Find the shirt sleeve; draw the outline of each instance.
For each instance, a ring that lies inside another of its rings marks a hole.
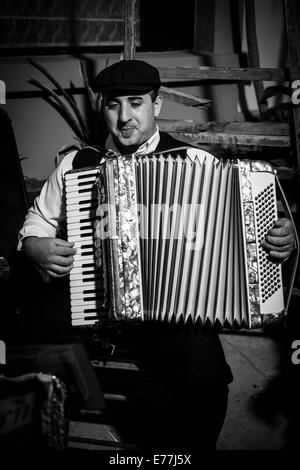
[[[55,170],[49,177],[43,186],[39,195],[34,201],[33,205],[29,210],[27,214],[23,225],[19,233],[19,239],[18,250],[21,250],[23,239],[30,236],[45,237],[54,237],[59,236],[61,227],[66,218],[66,212],[63,194],[64,180],[64,176],[67,171],[72,169],[72,163],[77,151],[70,153],[66,156]]]

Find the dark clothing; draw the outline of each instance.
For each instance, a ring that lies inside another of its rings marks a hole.
[[[161,152],[172,149],[183,147],[190,147],[192,146],[184,142],[178,140],[174,138],[169,134],[164,132],[160,132],[160,139],[157,147],[155,151],[157,152]]]

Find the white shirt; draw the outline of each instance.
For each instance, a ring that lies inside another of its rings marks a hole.
[[[66,218],[66,209],[63,195],[64,181],[64,176],[66,172],[72,169],[73,160],[77,152],[76,150],[66,155],[62,161],[55,170],[49,177],[43,186],[39,196],[35,200],[33,205],[29,210],[27,214],[22,228],[19,233],[19,238],[18,251],[22,246],[22,240],[26,237],[30,236],[47,237],[61,237],[64,235],[61,231],[61,227]],[[159,131],[157,127],[152,137],[138,148],[136,154],[142,155],[149,153],[154,152],[160,140]],[[106,142],[105,147],[117,153],[119,153],[110,135]]]

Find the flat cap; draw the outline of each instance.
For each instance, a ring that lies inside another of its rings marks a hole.
[[[94,91],[109,92],[127,92],[125,91],[131,92],[146,93],[153,89],[158,89],[161,85],[159,73],[157,69],[151,65],[141,60],[122,60],[102,70],[95,78],[92,87]]]

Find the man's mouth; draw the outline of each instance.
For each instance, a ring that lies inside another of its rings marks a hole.
[[[129,137],[134,133],[135,129],[134,127],[124,127],[120,129],[120,133],[125,137]]]

